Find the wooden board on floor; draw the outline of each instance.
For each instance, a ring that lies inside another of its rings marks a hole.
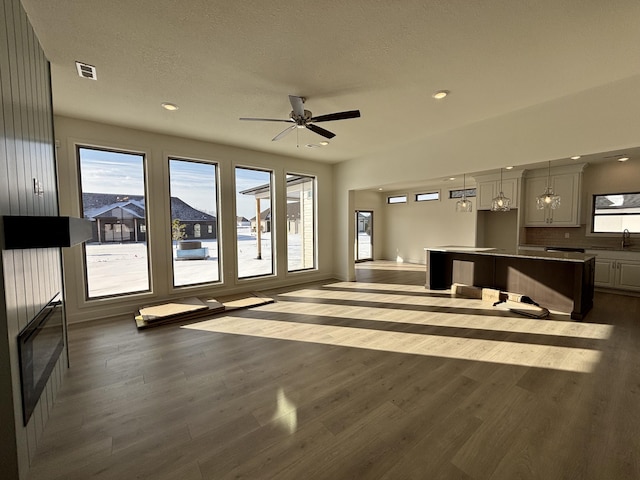
[[[258,292],[248,292],[244,293],[220,297],[218,299],[210,298],[198,298],[194,297],[177,301],[168,302],[153,306],[152,312],[162,312],[166,314],[163,318],[156,317],[150,320],[145,318],[141,311],[148,313],[150,307],[144,307],[134,318],[138,329],[143,329],[155,326],[164,325],[169,323],[184,322],[228,311],[244,308],[249,308],[274,302],[274,299]],[[190,309],[189,306],[196,306],[201,305],[203,307]],[[182,308],[183,312],[174,313]]]

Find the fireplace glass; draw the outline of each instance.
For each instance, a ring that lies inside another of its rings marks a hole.
[[[24,426],[28,424],[30,418],[60,355],[64,345],[63,314],[63,306],[61,294],[57,293],[49,302],[29,323],[20,333],[18,337],[18,344],[20,363],[23,415]]]

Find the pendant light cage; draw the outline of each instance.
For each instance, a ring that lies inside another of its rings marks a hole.
[[[500,176],[499,195],[492,199],[491,211],[507,211],[511,210],[511,199],[505,196],[503,192],[502,171],[502,167],[500,170]]]
[[[561,202],[560,196],[555,194],[551,186],[550,171],[550,162],[549,160],[548,168],[548,172],[547,185],[544,193],[536,197],[536,208],[540,210],[546,209],[556,209],[560,206]]]
[[[456,212],[465,213],[472,212],[472,202],[466,198],[466,174],[463,174],[463,195],[462,199],[456,202]]]

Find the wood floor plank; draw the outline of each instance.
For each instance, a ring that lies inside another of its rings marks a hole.
[[[330,281],[269,291],[277,303],[185,323],[138,331],[131,319],[113,319],[69,326],[71,369],[65,374],[46,428],[41,436],[28,480],[215,479],[316,479],[545,480],[636,480],[640,473],[640,297],[596,293],[592,310],[583,322],[573,322],[561,315],[535,320],[497,309],[481,300],[454,298],[446,291],[424,290],[424,266],[387,262],[367,262],[356,265],[357,282]]]

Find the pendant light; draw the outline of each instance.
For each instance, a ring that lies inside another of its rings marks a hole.
[[[508,197],[504,196],[503,190],[502,179],[502,167],[500,170],[500,176],[499,195],[492,199],[491,211],[509,211],[511,208],[511,201]]]
[[[467,175],[463,174],[463,195],[462,199],[456,202],[456,212],[472,212],[472,202],[466,198],[466,176]]]
[[[547,208],[553,209],[557,209],[560,205],[560,196],[555,194],[551,186],[550,171],[550,166],[551,162],[549,161],[548,167],[548,171],[547,186],[544,193],[536,197],[536,205],[537,209],[541,210]]]

